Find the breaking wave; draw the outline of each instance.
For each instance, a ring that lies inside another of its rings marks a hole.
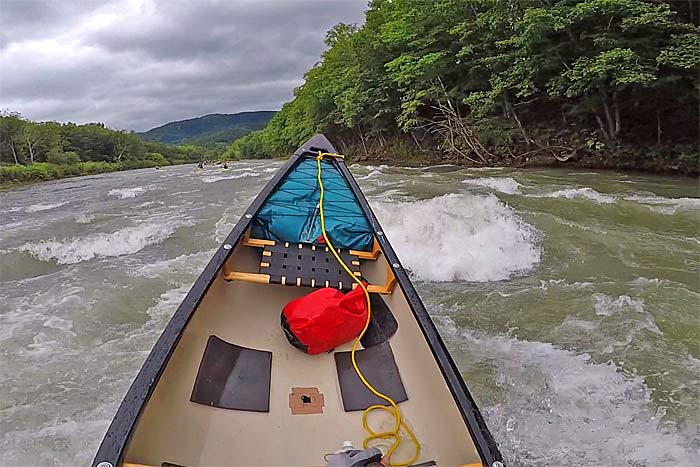
[[[61,240],[52,239],[33,243],[26,243],[19,247],[19,251],[25,251],[43,261],[55,260],[57,264],[73,264],[101,257],[112,257],[133,254],[148,246],[160,243],[174,233],[179,225],[154,223],[124,228],[111,233],[98,233],[87,236]]]
[[[365,180],[376,177],[382,174],[383,173],[379,170],[375,170],[377,169],[371,171],[366,175],[357,177],[357,180]]]
[[[129,188],[113,189],[108,192],[108,195],[122,199],[132,198],[143,195],[147,190],[143,187],[132,187],[134,188]]]
[[[243,178],[248,177],[257,177],[261,175],[259,173],[251,172],[242,172],[242,173],[230,175],[222,175],[206,176],[201,178],[204,183],[212,183],[224,180],[230,180]]]
[[[583,188],[573,188],[558,190],[550,193],[527,195],[531,197],[542,198],[554,198],[577,199],[585,199],[603,204],[611,204],[616,202],[617,198],[614,196],[603,194],[589,187],[585,187]]]
[[[376,202],[377,214],[401,260],[419,278],[432,281],[446,281],[459,280],[481,282],[503,280],[532,269],[540,262],[541,254],[537,231],[519,218],[515,211],[503,204],[493,195],[449,194],[426,200],[396,203]]]
[[[662,421],[663,409],[655,409],[651,394],[642,377],[626,375],[613,363],[599,364],[593,362],[589,354],[560,349],[549,343],[521,340],[508,336],[489,336],[477,331],[459,329],[450,317],[442,315],[435,317],[441,332],[450,347],[458,347],[466,359],[459,366],[486,368],[495,375],[480,383],[493,401],[494,394],[507,393],[507,399],[497,401],[482,409],[488,425],[501,446],[508,465],[528,466],[549,465],[572,466],[621,465],[677,467],[694,465],[687,440],[679,434],[668,432]]]
[[[219,243],[223,241],[233,228],[235,224],[239,219],[240,215],[234,207],[230,206],[225,209],[221,217],[215,224],[213,233],[216,242]]]
[[[700,198],[691,198],[687,197],[679,198],[668,198],[656,196],[642,195],[631,195],[623,198],[628,201],[633,201],[644,205],[651,210],[663,214],[672,215],[684,211],[695,211],[700,210]]]
[[[33,213],[53,209],[67,204],[71,201],[62,201],[64,202],[52,203],[40,203],[28,206],[24,210],[24,212],[29,213]]]
[[[557,328],[559,338],[569,342],[576,342],[595,355],[614,355],[622,361],[627,359],[621,357],[620,353],[634,359],[641,350],[637,347],[643,343],[655,342],[653,339],[662,338],[663,333],[658,327],[652,314],[645,310],[643,299],[622,295],[615,297],[600,293],[593,293],[591,297],[595,317],[568,316]],[[635,357],[629,356],[634,353]]]
[[[627,295],[622,295],[614,299],[607,295],[600,293],[594,293],[592,296],[595,314],[599,316],[610,316],[624,309],[630,309],[639,313],[644,313],[644,305],[643,300],[635,299]]]
[[[485,178],[466,179],[462,182],[469,185],[473,185],[490,188],[506,194],[519,194],[522,185],[512,178],[508,177],[500,178]]]
[[[88,224],[94,221],[95,217],[96,217],[94,213],[86,214],[87,213],[83,213],[76,216],[75,221],[76,223],[83,224]]]

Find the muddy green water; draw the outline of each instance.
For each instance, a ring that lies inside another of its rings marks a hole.
[[[700,204],[697,179],[553,170],[462,169],[449,166],[418,168],[351,166],[404,265],[411,270],[416,286],[462,372],[508,462],[512,466],[697,466],[700,440]],[[202,171],[188,166],[125,172],[51,182],[0,193],[0,465],[88,465],[128,386],[168,320],[214,250],[280,163],[254,160]]]

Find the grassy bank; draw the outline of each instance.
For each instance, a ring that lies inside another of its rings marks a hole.
[[[127,163],[93,162],[93,161],[70,164],[37,163],[25,165],[18,164],[14,165],[0,165],[0,189],[5,189],[16,186],[44,181],[56,180],[65,178],[136,169],[154,167],[161,165],[153,161],[143,160]]]

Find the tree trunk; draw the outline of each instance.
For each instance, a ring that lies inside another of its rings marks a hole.
[[[514,108],[506,96],[504,100],[506,107],[507,114],[515,120],[518,126],[526,144],[530,145],[533,141],[529,137],[516,112]]]
[[[25,138],[29,152],[30,158],[30,163],[34,164],[34,155],[35,157],[33,145],[31,139],[27,136],[25,136]]]
[[[339,137],[337,138],[340,144],[341,153],[346,154],[348,151],[348,146],[347,144],[341,136],[337,136]]]
[[[611,111],[607,99],[606,95],[603,93],[602,95],[604,111],[607,125],[606,129],[606,133],[608,136],[610,141],[615,141],[615,125]]]
[[[595,118],[599,125],[599,128],[602,134],[604,139],[607,141],[611,141],[611,139],[600,116],[595,114]]]
[[[686,0],[688,1],[689,9],[689,21],[692,25],[694,22],[694,14],[693,1],[695,0]]]
[[[661,146],[662,140],[662,126],[661,113],[659,109],[657,107],[657,144]]]
[[[359,126],[357,127],[358,131],[358,134],[360,138],[363,148],[365,156],[366,158],[368,155],[368,153],[366,145],[365,140],[361,126]]]
[[[424,152],[424,151],[418,140],[415,135],[413,131],[409,131],[409,133],[413,141],[420,151]]]
[[[116,162],[120,162],[126,150],[126,145],[125,145],[123,146],[122,146],[116,158]]]
[[[15,164],[19,164],[17,155],[16,150],[14,145],[14,141],[12,138],[10,141],[10,148],[11,148]]]
[[[621,130],[621,119],[619,101],[617,92],[613,92],[613,108],[615,121],[614,134],[616,138]]]

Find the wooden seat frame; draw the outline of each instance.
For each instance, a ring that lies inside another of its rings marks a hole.
[[[233,271],[228,259],[222,267],[223,278],[228,281],[234,281],[234,280],[268,284],[270,283],[270,274]],[[391,294],[396,282],[395,276],[390,266],[386,262],[386,282],[382,285],[368,285],[367,288],[370,293]],[[360,259],[367,260],[376,261],[381,253],[381,249],[376,239],[374,239],[372,251],[349,250],[348,253]],[[242,240],[244,246],[258,248],[275,245],[276,241],[272,240],[251,238],[248,231]],[[263,251],[263,256],[269,256],[271,252]],[[261,266],[269,265],[265,261],[261,261]],[[353,290],[359,285],[353,282],[352,288]],[[286,242],[285,246],[289,246],[289,242]],[[356,267],[360,264],[352,264]]]

